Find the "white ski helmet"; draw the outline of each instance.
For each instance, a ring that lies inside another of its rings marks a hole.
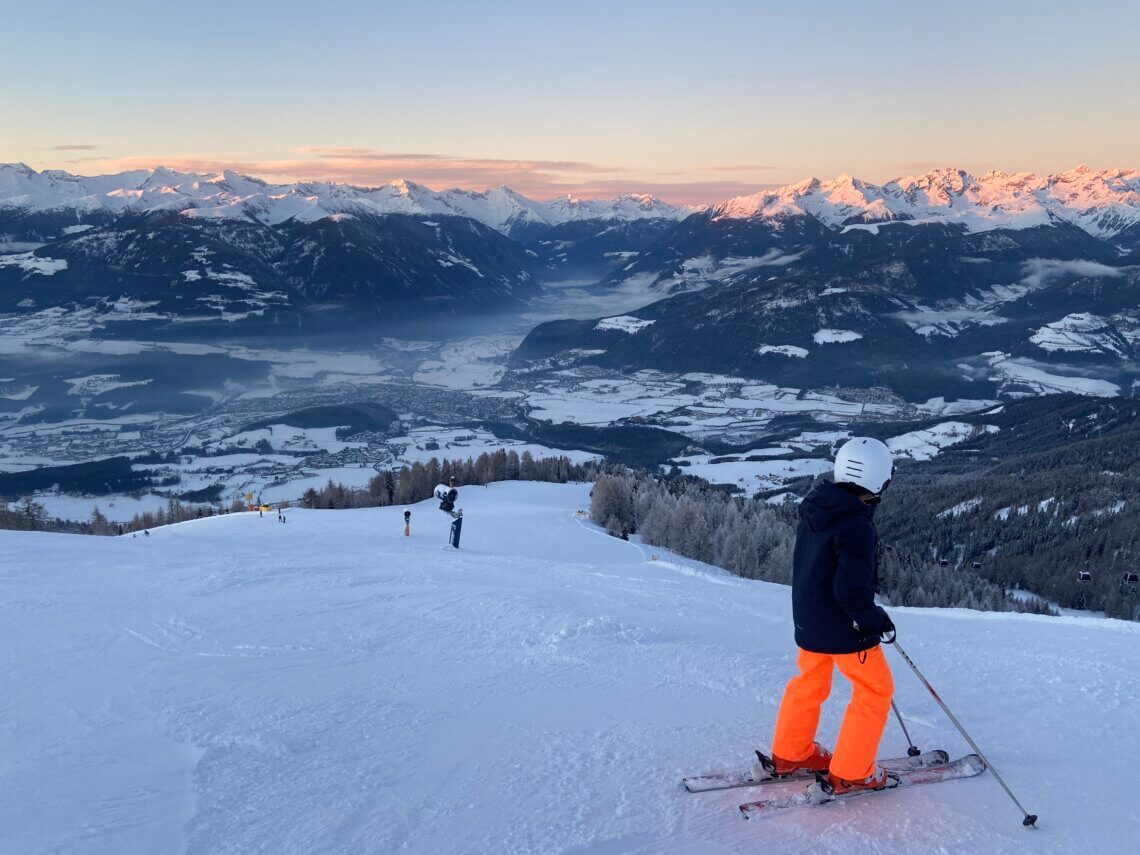
[[[834,479],[836,483],[853,483],[876,495],[882,492],[890,482],[893,472],[893,462],[891,452],[884,443],[876,439],[864,437],[856,437],[845,443],[839,450],[836,456],[834,470]]]

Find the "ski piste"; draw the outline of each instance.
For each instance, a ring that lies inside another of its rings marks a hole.
[[[811,779],[814,773],[804,770],[783,776],[778,776],[770,772],[760,775],[755,774],[758,770],[724,773],[712,773],[704,775],[685,777],[682,782],[688,791],[694,793],[758,786],[769,783]],[[949,761],[948,753],[941,750],[934,750],[919,755],[882,759],[878,764],[889,771],[903,771],[920,769],[945,764]],[[771,759],[757,750],[759,768],[767,770],[771,768]]]
[[[977,754],[970,754],[951,762],[920,769],[898,771],[899,782],[897,786],[878,790],[859,790],[841,795],[828,794],[818,780],[813,782],[804,790],[739,805],[739,810],[746,819],[761,817],[798,807],[820,806],[831,802],[889,792],[899,788],[972,777],[980,774],[986,770],[986,763]]]

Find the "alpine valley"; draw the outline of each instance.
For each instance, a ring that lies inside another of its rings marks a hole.
[[[847,176],[825,183],[816,180],[729,201],[690,216],[605,279],[605,287],[654,291],[663,298],[637,311],[620,327],[597,320],[549,323],[534,329],[515,354],[516,366],[544,360],[618,368],[730,374],[801,388],[831,386],[887,389],[908,401],[924,401],[934,394],[975,399],[1069,391],[1100,395],[1130,394],[1136,383],[1136,351],[1140,330],[1140,172],[1094,172],[1084,167],[1055,176],[991,174],[977,179],[959,170],[944,170],[875,186]]]
[[[910,466],[963,454],[962,463],[939,469],[954,477],[998,447],[1007,469],[1017,455],[1042,452],[1028,436],[1048,435],[1057,448],[1066,442],[1049,424],[1080,424],[1082,440],[1121,438],[1140,383],[1140,172],[1084,168],[1047,176],[942,169],[877,185],[846,176],[825,182],[814,179],[700,208],[673,206],[647,195],[537,202],[508,189],[435,191],[404,180],[374,188],[315,182],[276,185],[234,173],[195,175],[159,169],[88,178],[0,164],[0,495],[11,500],[32,491],[54,514],[85,520],[94,501],[115,501],[119,519],[173,499],[219,503],[249,491],[284,501],[330,479],[362,487],[376,471],[434,457],[463,458],[506,445],[538,456],[565,452],[697,475],[741,493],[781,501],[827,469],[831,449],[854,430],[883,437]],[[122,456],[130,492],[67,469]],[[1085,510],[1123,518],[1118,496]],[[1058,496],[1009,497],[1006,505],[1031,507]],[[1044,418],[1019,446],[1019,426]]]

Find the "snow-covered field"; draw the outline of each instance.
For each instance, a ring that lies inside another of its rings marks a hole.
[[[910,432],[891,438],[886,441],[896,459],[906,457],[918,461],[929,460],[938,455],[943,449],[969,440],[983,433],[997,433],[1000,429],[993,425],[974,425],[962,422],[952,421],[940,423],[925,429]]]
[[[1002,384],[1002,392],[1012,397],[1036,394],[1072,393],[1091,396],[1112,397],[1119,395],[1121,391],[1120,386],[1110,381],[1086,376],[1055,373],[1022,358],[1010,358],[1007,354],[997,353],[983,354],[989,361],[995,376]]]
[[[574,367],[540,379],[524,395],[532,417],[590,425],[603,425],[634,417],[670,416],[669,429],[696,437],[728,433],[737,427],[754,430],[764,427],[776,417],[798,412],[825,423],[858,417],[873,418],[900,414],[906,407],[897,404],[848,401],[827,392],[790,388],[734,376],[694,372],[677,375],[645,368],[629,374],[596,375]]]
[[[794,668],[788,589],[746,580],[601,533],[574,513],[587,502],[588,487],[512,483],[461,491],[466,523],[460,552],[444,547],[449,519],[427,502],[412,508],[412,537],[402,536],[402,508],[349,511],[290,511],[287,524],[245,513],[157,529],[148,537],[110,539],[0,531],[3,598],[0,650],[5,685],[0,723],[0,850],[6,853],[686,853],[1047,853],[1135,851],[1140,825],[1131,792],[1140,733],[1139,626],[1109,620],[895,609],[900,638],[1042,826],[1030,832],[990,775],[747,822],[735,810],[748,792],[691,795],[679,787],[682,774],[745,765],[752,747],[767,745],[784,681]],[[967,747],[901,662],[891,654],[899,702],[919,746],[965,753]],[[820,733],[832,743],[848,690],[839,678]],[[898,755],[906,743],[891,722],[881,750]]]

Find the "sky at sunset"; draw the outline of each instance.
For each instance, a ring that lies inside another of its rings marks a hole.
[[[270,180],[328,179],[372,186],[403,177],[435,188],[506,185],[535,198],[645,191],[676,202],[707,202],[773,185],[848,172],[874,182],[950,164],[973,171],[1060,171],[1084,162],[1096,168],[1140,166],[1140,2],[740,2],[337,2],[15,2],[0,0],[0,161],[93,174],[160,165],[210,173],[226,167]]]

